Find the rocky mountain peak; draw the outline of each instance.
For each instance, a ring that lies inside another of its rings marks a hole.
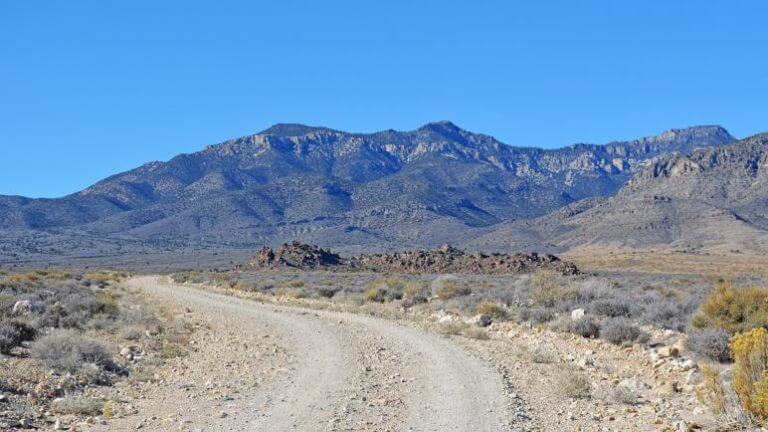
[[[678,129],[670,129],[656,136],[646,138],[645,141],[652,142],[676,143],[704,139],[717,139],[727,141],[733,141],[736,139],[725,129],[718,125],[704,125]]]
[[[307,135],[313,133],[324,131],[331,132],[334,130],[328,128],[311,126],[295,123],[278,123],[258,133],[258,135],[271,135],[281,137],[295,137]]]

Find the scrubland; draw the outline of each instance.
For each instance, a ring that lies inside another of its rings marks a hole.
[[[768,390],[764,377],[768,369],[768,343],[764,328],[768,322],[768,289],[761,278],[749,276],[726,277],[635,273],[610,273],[564,276],[545,271],[519,276],[474,275],[383,275],[360,273],[304,272],[286,270],[278,272],[183,272],[172,276],[176,282],[213,286],[248,298],[326,309],[342,310],[413,322],[440,333],[492,358],[497,348],[488,348],[497,339],[509,342],[532,366],[551,376],[550,395],[556,388],[563,400],[576,405],[591,403],[627,407],[623,415],[642,417],[643,407],[653,410],[651,424],[676,428],[704,427],[723,431],[762,426],[768,417]],[[591,417],[562,414],[561,428],[570,418]],[[614,408],[591,408],[591,412],[613,412]],[[501,359],[497,362],[514,368],[514,362]],[[698,421],[675,413],[691,412]],[[595,357],[606,363],[594,367]],[[628,368],[623,376],[616,368]]]
[[[34,271],[26,273],[2,274],[0,280],[0,428],[87,429],[88,425],[133,413],[131,401],[109,395],[105,390],[117,385],[152,380],[154,372],[166,359],[185,354],[187,336],[192,329],[186,323],[145,301],[140,293],[123,288],[122,282],[130,275],[117,272],[76,273]]]

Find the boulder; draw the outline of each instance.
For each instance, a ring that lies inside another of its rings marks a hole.
[[[492,318],[488,315],[484,314],[478,314],[469,320],[469,323],[473,324],[480,327],[486,327],[492,324]]]
[[[20,300],[22,301],[17,301],[14,305],[12,311],[13,314],[25,314],[31,312],[31,302],[28,300]]]
[[[578,320],[582,319],[585,315],[585,310],[581,308],[577,309],[576,309],[571,312],[571,319],[575,321]]]

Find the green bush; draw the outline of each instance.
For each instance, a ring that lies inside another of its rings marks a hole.
[[[758,287],[735,288],[729,283],[723,283],[718,285],[712,293],[705,299],[692,319],[692,327],[697,328],[709,328],[722,329],[732,334],[739,332],[746,332],[758,327],[762,327],[768,325],[768,287]]]

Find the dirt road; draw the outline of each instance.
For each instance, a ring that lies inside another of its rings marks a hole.
[[[384,320],[345,313],[307,310],[262,304],[177,285],[164,284],[159,278],[144,277],[131,280],[131,284],[142,289],[160,303],[185,308],[193,318],[206,324],[209,330],[194,337],[198,351],[174,364],[161,385],[150,388],[138,404],[139,415],[109,424],[109,429],[182,430],[338,431],[344,430],[411,431],[510,431],[509,401],[502,378],[498,372],[442,337]]]

